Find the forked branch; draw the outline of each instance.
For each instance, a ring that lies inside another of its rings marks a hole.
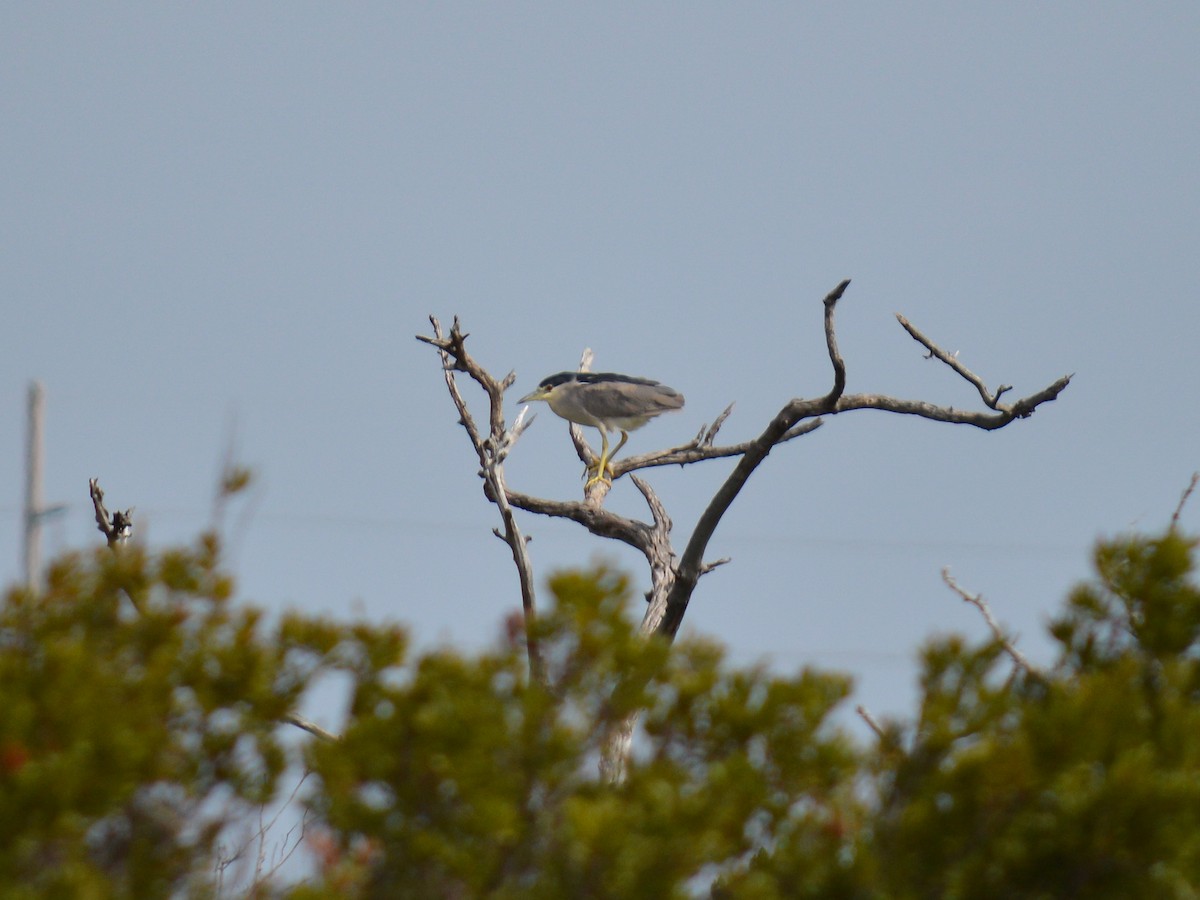
[[[512,372],[502,380],[495,379],[467,353],[465,346],[466,335],[461,330],[459,320],[455,316],[449,336],[444,335],[439,320],[430,315],[435,337],[418,336],[418,340],[431,344],[438,350],[442,363],[446,385],[479,460],[486,496],[498,507],[504,531],[493,531],[509,546],[518,573],[526,635],[526,645],[531,677],[544,683],[545,669],[534,628],[536,609],[534,577],[527,542],[516,520],[506,485],[503,464],[516,441],[534,418],[526,418],[523,410],[511,428],[506,428],[503,413],[503,395],[516,379]],[[486,437],[476,426],[469,409],[458,388],[455,372],[464,372],[484,390],[489,402],[489,427]]]
[[[824,320],[826,343],[834,374],[830,392],[816,400],[793,399],[775,416],[758,438],[748,442],[733,470],[711,500],[699,520],[681,558],[672,589],[663,599],[660,607],[649,609],[643,622],[643,632],[652,631],[673,640],[681,623],[691,596],[704,570],[703,556],[718,524],[760,463],[764,460],[774,446],[797,435],[792,433],[803,420],[812,419],[814,428],[820,423],[819,416],[834,411],[845,387],[846,373],[845,365],[837,346],[834,323],[834,309],[851,281],[845,279],[824,300]]]
[[[835,310],[850,282],[847,278],[824,298],[824,335],[833,375],[829,392],[815,399],[788,399],[757,437],[733,445],[715,446],[715,438],[732,411],[732,404],[686,445],[621,459],[613,463],[613,479],[640,469],[666,465],[686,465],[718,458],[736,458],[736,463],[701,515],[679,558],[670,544],[671,519],[648,483],[632,478],[650,510],[651,522],[643,522],[606,511],[602,504],[609,485],[597,480],[583,500],[548,500],[509,490],[504,483],[501,461],[528,422],[521,413],[511,430],[505,430],[502,406],[503,392],[514,380],[511,374],[501,382],[488,375],[468,354],[457,319],[448,337],[433,318],[435,336],[417,338],[439,349],[452,399],[480,459],[487,498],[499,506],[505,525],[504,537],[517,561],[527,618],[533,615],[531,567],[513,516],[513,508],[577,522],[596,535],[625,543],[645,554],[651,571],[651,587],[641,627],[642,634],[658,634],[673,641],[700,577],[728,560],[707,562],[703,559],[717,526],[753,473],[774,447],[816,430],[826,416],[865,408],[993,430],[1030,415],[1039,406],[1056,398],[1070,382],[1069,374],[1026,398],[1005,404],[1000,397],[1012,388],[1005,384],[991,391],[981,379],[899,315],[900,325],[926,349],[930,358],[939,359],[977,389],[986,409],[967,411],[877,394],[845,394],[846,366],[836,340]],[[453,378],[461,370],[481,385],[489,398],[490,428],[486,437],[476,428]],[[601,766],[603,775],[612,780],[620,779],[637,717],[632,717],[612,732]],[[591,452],[577,429],[571,431],[580,457],[586,461]],[[535,653],[530,652],[531,671],[539,671]],[[584,370],[590,363],[590,352],[580,366]]]
[[[123,511],[118,510],[110,515],[104,503],[104,492],[100,487],[97,478],[91,478],[89,482],[90,495],[94,506],[95,516],[98,528],[105,536],[109,547],[114,548],[126,542],[132,534],[133,528],[132,515],[133,507]]]
[[[1069,382],[1072,376],[1067,375],[1035,394],[1009,405],[1000,403],[1001,395],[1011,390],[1013,386],[1001,384],[995,391],[989,390],[983,380],[959,361],[957,354],[947,353],[908,321],[903,315],[897,314],[896,318],[905,330],[928,350],[927,358],[936,358],[945,364],[976,388],[986,406],[1000,414],[994,417],[978,414],[954,420],[988,429],[1001,427],[1013,419],[1028,417],[1038,405],[1056,398]],[[922,414],[911,408],[894,408],[889,411],[916,414]],[[904,401],[894,401],[900,405]]]

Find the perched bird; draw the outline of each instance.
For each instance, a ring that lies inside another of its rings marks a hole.
[[[656,381],[613,373],[562,372],[543,379],[535,390],[521,399],[522,403],[540,400],[547,402],[553,412],[568,421],[598,428],[602,436],[602,448],[595,475],[588,479],[584,489],[601,480],[612,482],[611,458],[627,443],[629,431],[639,428],[651,418],[684,407],[684,397],[676,391]],[[621,438],[615,449],[609,450],[608,432],[620,431]]]

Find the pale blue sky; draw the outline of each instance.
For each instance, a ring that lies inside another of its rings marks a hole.
[[[899,310],[990,382],[1030,393],[1069,371],[1077,378],[1059,401],[998,434],[856,412],[774,452],[722,524],[709,554],[734,560],[701,583],[684,628],[726,639],[738,659],[839,668],[859,678],[858,700],[885,714],[907,710],[919,642],[946,629],[984,634],[979,618],[939,584],[942,565],[986,597],[1035,657],[1046,652],[1040,625],[1080,575],[1097,535],[1164,524],[1200,458],[1196,407],[1200,198],[1200,5],[1182,2],[1034,4],[6,4],[0,12],[0,292],[0,547],[0,576],[18,576],[25,384],[40,377],[48,392],[46,498],[71,508],[46,534],[50,549],[97,544],[86,481],[98,475],[114,506],[136,505],[138,523],[154,545],[187,539],[208,523],[217,468],[230,434],[261,479],[233,552],[245,596],[260,604],[404,620],[424,640],[479,647],[517,603],[516,580],[431,351],[413,340],[431,313],[462,316],[474,353],[497,374],[516,369],[515,398],[594,347],[597,367],[662,379],[687,395],[687,408],[633,435],[631,452],[682,442],[734,400],[725,438],[751,437],[789,397],[828,390],[819,301],[843,277],[854,278],[838,313],[850,388],[966,406],[979,403],[972,389],[923,355],[892,318]],[[579,469],[562,424],[543,409],[508,466],[514,488],[554,497],[579,496]],[[539,571],[611,557],[646,583],[638,558],[563,524],[524,517]],[[675,519],[679,546],[730,462],[650,474]],[[643,516],[633,485],[618,481],[608,504]]]

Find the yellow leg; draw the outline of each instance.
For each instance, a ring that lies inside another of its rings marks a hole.
[[[611,484],[613,473],[611,459],[615,457],[628,440],[628,433],[622,429],[621,438],[616,447],[610,451],[608,444],[607,432],[601,429],[602,437],[602,449],[600,458],[596,465],[596,475],[589,478],[585,485],[585,490],[595,482],[603,480]],[[592,471],[589,466],[588,472]]]
[[[622,437],[615,449],[614,448],[609,456],[610,460],[617,455],[617,454],[625,444],[629,438],[628,432],[622,430],[621,433]],[[610,466],[610,472],[611,470],[611,464]]]
[[[608,460],[610,455],[606,430],[600,429],[602,436],[602,447],[600,457],[596,465],[596,474],[589,478],[585,484],[585,492],[593,484],[600,481],[608,481],[611,485],[611,477],[606,477],[605,470],[608,465]]]

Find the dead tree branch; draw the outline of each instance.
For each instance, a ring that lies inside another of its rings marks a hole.
[[[281,721],[294,726],[324,740],[335,742],[339,740],[338,736],[316,724],[294,713],[288,713],[281,717]]]
[[[132,518],[133,507],[123,511],[118,510],[110,515],[104,503],[104,491],[99,487],[98,478],[91,478],[89,482],[89,489],[94,508],[95,516],[98,528],[105,536],[109,548],[115,553],[126,543],[132,534],[133,527]],[[144,611],[134,592],[124,589],[124,592],[139,615]]]
[[[955,421],[987,429],[1000,428],[1014,418],[1028,417],[1038,405],[1056,398],[1071,380],[1071,375],[1065,376],[1036,394],[1010,405],[1000,404],[1001,395],[1013,389],[1011,385],[1001,385],[994,391],[989,390],[981,378],[964,366],[958,359],[957,353],[951,355],[938,346],[908,321],[903,315],[897,314],[896,318],[907,332],[927,349],[927,358],[937,358],[974,386],[979,393],[985,405],[1002,415],[995,417],[980,415],[957,419],[940,419],[944,421]],[[909,403],[905,408],[896,408],[889,411],[921,415],[930,418],[941,418],[926,414],[915,407],[926,407],[930,405]]]
[[[845,386],[845,365],[837,346],[834,327],[834,311],[837,303],[850,283],[848,279],[841,282],[824,300],[824,323],[827,348],[834,371],[834,382],[828,394],[816,400],[795,399],[786,404],[757,439],[750,441],[734,469],[718,490],[701,516],[681,558],[674,584],[660,606],[647,610],[642,632],[655,632],[674,640],[704,566],[702,557],[720,521],[758,466],[778,443],[802,420],[815,419],[825,413],[833,412]]]
[[[97,478],[91,478],[89,482],[90,493],[94,508],[98,528],[105,536],[109,547],[114,548],[126,542],[132,534],[133,527],[132,518],[133,507],[124,511],[118,510],[110,515],[104,503],[104,492],[99,486]]]
[[[444,335],[439,321],[430,315],[435,337],[418,336],[418,339],[435,347],[441,357],[446,385],[479,460],[486,496],[498,507],[504,531],[493,530],[509,547],[518,573],[526,633],[526,644],[531,676],[541,682],[545,682],[545,669],[534,630],[536,611],[534,576],[527,545],[528,539],[522,534],[513,511],[511,497],[506,487],[503,463],[516,441],[533,420],[533,416],[526,418],[523,410],[510,429],[505,427],[503,411],[503,394],[516,379],[513,372],[501,380],[496,380],[467,353],[464,342],[467,336],[461,330],[459,320],[455,317],[449,336]],[[464,372],[484,390],[489,402],[489,427],[486,437],[477,427],[458,388],[455,372]]]
[[[513,375],[498,383],[468,355],[457,319],[447,338],[433,318],[435,337],[417,337],[439,349],[453,401],[483,466],[485,496],[499,507],[505,523],[504,538],[515,550],[527,618],[532,616],[532,578],[527,554],[512,516],[512,508],[575,521],[597,536],[619,541],[640,550],[650,564],[651,586],[640,632],[674,640],[700,577],[729,560],[705,561],[704,557],[717,526],[746,483],[774,447],[816,430],[827,416],[865,408],[993,430],[1030,415],[1038,406],[1056,399],[1071,381],[1069,374],[1024,399],[1005,404],[1000,397],[1012,388],[1005,384],[994,390],[900,315],[899,322],[909,334],[926,348],[929,357],[939,359],[978,390],[986,409],[967,411],[877,394],[845,394],[846,364],[837,346],[834,309],[850,283],[847,278],[824,297],[824,334],[833,377],[829,392],[815,399],[789,399],[756,438],[726,446],[715,446],[715,438],[733,410],[732,403],[708,426],[703,426],[689,444],[614,461],[613,480],[640,469],[666,465],[687,465],[711,459],[736,458],[737,462],[700,517],[679,557],[670,543],[671,519],[650,486],[636,476],[631,479],[648,505],[651,522],[644,522],[607,512],[601,504],[611,484],[596,480],[581,501],[548,500],[506,489],[495,447],[503,445],[505,453],[528,422],[521,413],[511,432],[505,431],[502,407],[503,392],[513,380]],[[490,434],[484,438],[473,423],[454,382],[454,372],[465,372],[482,386],[490,401]],[[633,716],[613,731],[600,769],[607,779],[620,779],[637,718]],[[595,457],[578,427],[570,429],[580,459],[587,463]],[[588,350],[579,369],[586,372],[591,362]],[[536,655],[531,652],[531,670],[535,670]]]
[[[132,507],[124,511],[118,511],[110,515],[104,503],[104,492],[100,487],[97,478],[91,478],[89,482],[90,495],[93,502],[98,528],[106,537],[109,547],[115,550],[129,539],[132,532]],[[297,727],[319,738],[334,741],[338,740],[337,736],[294,713],[289,713],[282,716],[280,721]],[[138,614],[143,614],[143,608],[133,594],[125,591]]]
[[[974,606],[978,609],[994,638],[1011,658],[1015,668],[1029,674],[1037,674],[1037,670],[1029,663],[1027,658],[1016,647],[1014,643],[1002,630],[992,614],[989,606],[981,594],[971,594],[962,588],[951,575],[948,567],[943,567],[942,577],[947,586],[964,601]]]
[[[1173,531],[1177,530],[1179,521],[1183,511],[1191,495],[1200,481],[1200,472],[1195,472],[1192,476],[1187,487],[1183,492],[1177,505],[1171,517],[1169,529]]]
[[[878,739],[882,742],[886,740],[886,735],[882,727],[869,710],[864,706],[860,704],[855,707],[855,711],[875,734]]]

